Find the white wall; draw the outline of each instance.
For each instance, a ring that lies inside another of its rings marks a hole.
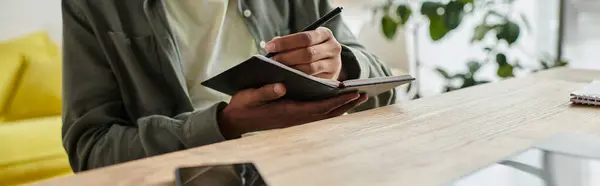
[[[600,1],[596,0],[570,0],[567,4],[567,22],[565,33],[565,39],[564,52],[565,58],[574,62],[570,66],[574,68],[599,69],[600,71],[600,62],[598,62],[598,58],[600,58],[600,37],[600,16]]]
[[[17,37],[40,30],[46,30],[51,36],[53,40],[59,44],[62,37],[61,5],[60,0],[0,0],[0,41],[2,41]]]

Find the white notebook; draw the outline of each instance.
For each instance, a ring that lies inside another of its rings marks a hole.
[[[578,104],[582,104],[600,106],[600,80],[596,80],[582,88],[575,91],[571,93],[571,102]]]

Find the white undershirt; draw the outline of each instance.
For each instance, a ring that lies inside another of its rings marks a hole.
[[[254,41],[247,28],[242,17],[237,10],[237,0],[169,0],[164,1],[167,14],[167,18],[175,36],[184,61],[183,65],[186,82],[190,98],[195,109],[203,109],[209,107],[218,102],[230,100],[230,96],[226,95],[203,86],[200,83],[236,65],[258,52]]]

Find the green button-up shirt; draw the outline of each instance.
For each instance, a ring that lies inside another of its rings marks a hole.
[[[225,140],[218,129],[217,114],[227,103],[220,103],[204,110],[194,110],[187,93],[180,52],[167,23],[162,0],[63,0],[63,93],[63,142],[74,171],[81,171],[218,142]],[[297,32],[331,10],[330,2],[323,0],[239,0],[238,11],[246,17],[245,22],[257,45],[274,37]],[[350,79],[377,77],[391,75],[390,71],[374,56],[366,52],[339,17],[331,21],[325,26],[332,30],[336,38],[343,46],[342,63]],[[395,95],[392,90],[372,98],[368,102],[352,110],[352,112],[365,110],[394,103]],[[265,50],[260,50],[260,54],[265,54]]]

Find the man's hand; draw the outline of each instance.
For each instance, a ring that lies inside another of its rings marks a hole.
[[[256,89],[250,89],[242,91],[233,96],[230,102],[219,114],[218,120],[221,131],[225,138],[230,139],[239,137],[245,133],[271,129],[282,128],[298,125],[342,115],[348,110],[353,108],[358,105],[364,103],[368,98],[364,95],[356,93],[347,94],[326,100],[311,102],[298,102],[287,100],[282,100],[274,101],[286,94],[286,88],[281,84],[272,84]]]
[[[265,47],[265,50],[270,53],[275,52],[279,53],[273,59],[288,66],[317,77],[336,80],[346,80],[346,74],[342,68],[341,57],[340,55],[342,48],[340,44],[335,38],[330,29],[323,27],[321,27],[313,31],[303,32],[281,37],[277,37],[267,43]]]

